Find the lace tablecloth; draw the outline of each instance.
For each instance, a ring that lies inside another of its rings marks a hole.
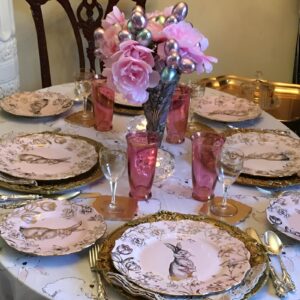
[[[58,300],[77,299],[96,299],[96,289],[95,278],[90,270],[88,260],[88,249],[78,253],[64,256],[52,257],[39,257],[23,254],[7,246],[1,238],[0,243],[0,299],[9,299],[20,300],[25,298],[33,300],[38,299],[54,299]],[[163,142],[163,147],[175,156],[175,171],[173,175],[165,180],[155,182],[152,189],[153,197],[147,202],[139,202],[138,215],[150,214],[163,210],[197,214],[201,204],[191,198],[192,187],[191,170],[191,141],[187,138],[182,145],[171,145]],[[113,130],[106,133],[97,132],[92,128],[84,128],[75,126],[65,122],[63,118],[66,114],[60,118],[41,120],[37,120],[25,118],[13,118],[1,111],[0,118],[0,134],[6,136],[14,135],[20,132],[34,132],[46,130],[61,130],[62,132],[82,135],[96,140],[107,146],[118,143],[126,148],[125,137],[125,131],[130,117],[114,115]],[[252,226],[261,234],[266,230],[273,229],[266,219],[265,210],[271,198],[254,187],[249,187],[234,185],[229,192],[231,197],[252,207],[252,213],[245,221],[237,226],[243,229]],[[296,293],[288,295],[287,299],[300,299],[300,243],[280,234],[285,246],[282,257],[298,288]],[[255,128],[288,129],[268,114],[263,113],[261,118],[255,122],[250,122],[250,126]],[[99,192],[103,194],[110,194],[109,183],[105,180],[100,180],[82,189],[87,192]],[[266,286],[251,299],[277,299],[272,285],[269,281]],[[117,195],[128,195],[129,186],[126,173],[118,183]],[[72,95],[72,83],[60,86],[53,87],[50,89]],[[111,287],[107,287],[109,299],[125,299],[118,292]],[[118,227],[122,222],[108,222],[108,232]],[[224,125],[209,122],[209,124],[220,130],[224,129]],[[221,195],[221,187],[219,183],[215,190],[216,195]],[[279,265],[276,258],[272,258],[275,266],[279,271]],[[87,203],[87,199],[79,199],[75,202]],[[2,217],[9,211],[2,209],[0,213]],[[72,111],[80,109],[80,104],[76,104]],[[209,94],[216,91],[208,90]]]

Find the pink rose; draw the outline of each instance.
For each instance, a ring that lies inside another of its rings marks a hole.
[[[121,12],[117,6],[114,6],[112,12],[109,13],[103,21],[102,19],[102,25],[103,29],[106,29],[115,24],[118,24],[122,26],[124,25],[126,21],[124,13]]]
[[[149,94],[146,90],[150,87],[154,87],[158,84],[160,77],[157,72],[152,70],[152,68],[149,64],[142,60],[129,57],[121,56],[117,62],[113,63],[111,68],[106,68],[102,74],[107,77],[107,81],[108,85],[112,88],[116,88],[129,102],[136,103],[143,103],[147,101]]]
[[[121,29],[120,25],[116,24],[113,26],[111,26],[107,28],[104,32],[103,38],[100,43],[99,48],[103,56],[106,58],[111,56],[119,50],[119,43],[118,34]]]

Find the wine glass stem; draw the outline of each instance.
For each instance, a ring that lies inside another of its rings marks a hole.
[[[85,95],[83,98],[83,115],[87,115],[88,110],[87,107],[87,98]]]
[[[223,196],[221,205],[223,209],[224,208],[227,206],[228,190],[229,186],[225,184],[223,184]]]
[[[112,196],[111,203],[109,205],[110,208],[112,209],[116,208],[116,200],[115,198],[117,185],[117,181],[110,181],[110,185]]]

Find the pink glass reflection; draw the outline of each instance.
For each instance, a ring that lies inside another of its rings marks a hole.
[[[94,126],[96,130],[101,131],[108,131],[112,129],[113,112],[114,104],[114,91],[107,87],[104,80],[98,79],[93,81],[92,86],[92,92],[93,106],[95,123]]]
[[[129,179],[130,191],[129,196],[137,200],[146,199],[151,198],[151,190],[155,173],[156,160],[157,156],[158,146],[158,135],[155,133],[150,133],[142,131],[138,131],[126,134],[127,145],[128,167],[128,175]]]
[[[190,102],[191,90],[188,86],[180,85],[176,89],[173,95],[171,104],[169,110],[167,121],[167,133],[166,142],[173,144],[178,144],[183,142],[185,138],[185,134],[187,126],[189,109]]]
[[[191,136],[192,142],[192,172],[193,190],[192,197],[197,200],[203,201],[207,201],[211,199],[214,195],[214,191],[217,180],[216,159],[220,152],[225,141],[225,139],[222,135],[206,132],[197,132]]]

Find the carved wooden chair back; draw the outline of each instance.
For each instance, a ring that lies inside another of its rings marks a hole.
[[[85,52],[88,59],[91,70],[95,70],[96,64],[96,60],[94,54],[95,47],[93,34],[95,29],[101,24],[101,19],[105,17],[120,0],[109,0],[105,10],[103,8],[99,0],[81,0],[76,9],[73,9],[71,5],[72,0],[56,0],[63,8],[71,24],[75,37],[78,49],[79,59],[79,68],[85,68]],[[42,87],[46,87],[51,86],[51,77],[47,45],[42,10],[42,6],[51,0],[26,0],[30,6],[36,30],[37,35],[40,64],[42,83]],[[145,8],[146,0],[131,0]],[[87,47],[84,52],[83,39],[86,39],[87,43]]]

